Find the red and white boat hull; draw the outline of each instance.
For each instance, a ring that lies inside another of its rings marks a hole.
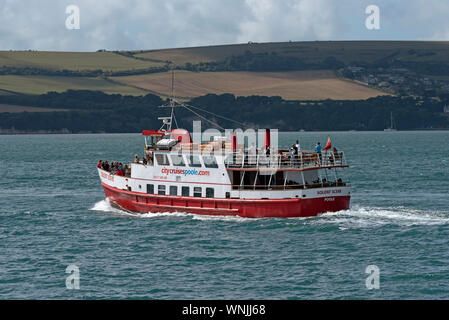
[[[349,209],[350,201],[350,187],[335,187],[329,188],[307,189],[301,191],[301,196],[297,198],[285,199],[244,199],[222,198],[202,198],[149,194],[118,189],[103,182],[102,183],[106,197],[114,204],[127,211],[146,213],[150,212],[154,213],[159,212],[185,212],[203,215],[230,216],[238,216],[251,218],[274,217],[306,217],[315,216],[321,213],[339,211]]]

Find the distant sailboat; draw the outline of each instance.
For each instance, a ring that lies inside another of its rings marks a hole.
[[[394,126],[393,115],[391,111],[390,116],[390,126],[389,128],[385,128],[384,131],[386,132],[390,132],[397,131],[397,130]]]

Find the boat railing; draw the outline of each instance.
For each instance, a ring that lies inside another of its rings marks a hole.
[[[241,150],[228,154],[225,160],[225,167],[232,169],[304,169],[320,167],[326,167],[347,166],[344,152],[340,151],[335,152],[328,149],[320,154],[310,150],[301,151],[296,155],[291,155],[290,152],[283,150],[279,150],[278,153],[271,155],[267,155],[259,153],[253,153]]]
[[[323,188],[338,187],[342,187],[349,186],[349,182],[344,182],[340,180],[338,181],[323,181],[315,183],[307,184],[309,183],[303,184],[295,184],[297,183],[291,184],[271,185],[251,184],[245,185],[233,184],[232,187],[233,190],[278,190],[301,189]]]

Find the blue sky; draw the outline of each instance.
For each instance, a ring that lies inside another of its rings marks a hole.
[[[153,49],[190,46],[238,43],[252,41],[263,42],[314,40],[449,40],[449,0],[265,0],[94,0],[0,0],[0,50],[21,50],[94,51],[99,49],[118,50]],[[377,5],[380,10],[380,30],[368,30],[365,26],[365,8],[369,5]],[[67,5],[76,4],[80,10],[80,30],[68,30],[64,24],[67,17],[65,10]]]

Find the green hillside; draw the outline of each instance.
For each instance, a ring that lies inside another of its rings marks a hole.
[[[145,95],[147,91],[129,86],[117,84],[106,79],[98,77],[94,78],[90,77],[74,77],[52,76],[30,76],[8,75],[0,75],[0,88],[5,91],[0,90],[0,94],[22,93],[27,94],[42,94],[50,91],[61,92],[71,89],[74,90],[96,90],[111,94],[134,95]]]
[[[411,62],[448,62],[449,56],[449,42],[409,41],[311,41],[309,42],[291,42],[255,43],[228,45],[185,48],[146,51],[142,53],[134,52],[135,57],[160,60],[168,60],[180,65],[191,63],[207,62],[224,60],[229,57],[243,55],[247,50],[255,54],[276,52],[280,56],[296,57],[307,63],[314,63],[332,56],[346,64],[362,62],[371,62],[385,58],[390,58]]]
[[[0,67],[15,67],[19,68],[30,67],[38,68],[46,70],[60,70],[83,71],[101,70],[105,72],[109,72],[131,70],[138,70],[161,66],[164,64],[152,61],[140,60],[111,52],[51,52],[29,51],[0,51]]]
[[[222,72],[218,75],[225,81],[233,81],[233,75],[238,81],[238,88],[248,88],[242,95],[264,95],[265,86],[254,87],[254,84],[267,83],[262,72],[322,71],[327,70],[335,73],[336,80],[331,81],[332,89],[348,85],[339,81],[351,80],[353,84],[354,94],[346,89],[344,99],[361,99],[357,93],[365,86],[374,92],[412,96],[436,96],[449,93],[449,42],[411,41],[310,41],[303,42],[254,43],[157,50],[77,52],[0,51],[0,95],[15,93],[37,94],[56,91],[87,89],[113,93],[139,95],[151,92],[165,96],[164,90],[154,90],[152,83],[157,82],[158,77],[172,68],[195,72]],[[205,77],[201,76],[199,82],[195,82],[197,77],[193,74],[192,79],[185,79],[184,87],[196,86],[194,92],[188,96],[196,96],[195,92],[222,94],[224,86],[219,85],[216,91],[203,84]],[[300,88],[299,79],[294,79],[294,83],[286,84],[290,94],[284,94],[285,90],[272,90],[266,95],[278,95],[286,99],[310,99],[299,92],[295,92],[295,86]],[[245,83],[235,71],[254,72],[247,77],[249,82]],[[315,96],[317,100],[333,99],[336,95],[326,95],[323,89],[323,94]],[[229,93],[240,94],[236,89]]]

